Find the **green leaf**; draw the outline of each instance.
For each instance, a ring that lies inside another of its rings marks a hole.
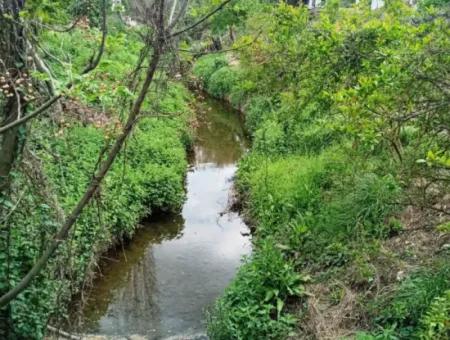
[[[282,310],[284,306],[284,302],[280,299],[278,297],[277,302],[277,314],[279,319],[280,317],[280,315]]]

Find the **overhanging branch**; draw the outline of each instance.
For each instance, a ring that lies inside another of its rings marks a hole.
[[[185,28],[173,33],[168,36],[172,38],[191,30],[201,24],[219,11],[221,10],[229,3],[234,0],[225,0],[215,9],[193,24]]]
[[[1,127],[0,128],[0,134],[4,133],[5,132],[10,129],[22,124],[35,117],[45,111],[63,96],[60,94],[53,97],[47,101],[41,106],[37,109],[31,113],[21,118]]]
[[[107,1],[103,0],[102,11],[102,40],[98,50],[91,58],[87,66],[83,70],[80,74],[84,75],[90,72],[96,68],[99,64],[104,52],[107,34]],[[22,124],[44,112],[53,104],[61,98],[63,94],[59,94],[54,96],[47,101],[40,107],[31,113],[6,125],[0,127],[0,134],[1,134],[12,128]],[[74,85],[71,81],[66,87],[70,88]]]

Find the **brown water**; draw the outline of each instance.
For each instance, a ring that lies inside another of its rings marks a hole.
[[[173,336],[185,336],[204,333],[205,325],[204,311],[223,291],[235,274],[242,256],[250,252],[250,241],[240,233],[246,231],[246,227],[237,213],[226,212],[237,161],[246,150],[246,141],[241,122],[237,113],[210,99],[198,99],[198,121],[197,138],[187,178],[187,198],[181,213],[177,215],[167,215],[152,222],[145,222],[128,246],[113,257],[102,270],[103,276],[96,280],[81,316],[78,331],[85,333],[120,336],[141,335],[149,339],[162,339]]]

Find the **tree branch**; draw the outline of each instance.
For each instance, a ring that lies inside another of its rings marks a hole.
[[[176,17],[173,19],[168,28],[169,32],[170,31],[176,26],[179,21],[184,15],[186,12],[189,0],[184,0],[184,1],[181,5]]]
[[[193,54],[194,58],[200,57],[205,55],[214,54],[226,53],[228,52],[237,51],[252,45],[253,44],[257,41],[262,32],[263,31],[259,31],[259,32],[252,41],[249,42],[240,46],[233,47],[228,49],[224,49],[215,51],[197,51],[197,52],[185,49],[178,49],[178,51]]]
[[[169,27],[172,24],[175,11],[178,1],[179,0],[173,0],[172,6],[169,17],[168,22]]]
[[[95,53],[91,58],[89,63],[82,72],[82,75],[86,74],[96,68],[98,65],[104,52],[106,40],[107,32],[107,19],[106,21],[107,13],[107,0],[103,0],[102,3],[102,38],[100,46],[98,52]]]
[[[185,28],[171,34],[170,35],[169,37],[172,38],[184,33],[196,27],[208,19],[223,8],[224,7],[230,2],[234,0],[225,0],[215,9],[193,24]]]
[[[102,56],[104,52],[106,40],[107,32],[106,16],[107,14],[107,1],[103,0],[103,6],[102,11],[103,15],[102,26],[102,40],[99,48],[98,53],[92,56],[88,64],[81,73],[83,75],[87,74],[96,68],[100,62]],[[24,123],[48,109],[49,107],[62,97],[62,94],[58,94],[51,98],[35,111],[19,119],[4,126],[0,127],[0,134],[1,134],[12,128]],[[66,87],[68,88],[72,87],[73,83],[71,81]]]
[[[36,20],[32,22],[34,23],[48,30],[49,30],[60,33],[65,33],[69,32],[75,28],[82,18],[82,16],[80,16],[77,18],[70,24],[66,27],[54,27],[44,24],[43,23]]]
[[[53,97],[47,101],[41,106],[37,109],[31,113],[21,118],[1,127],[0,128],[0,134],[1,134],[12,128],[13,128],[26,122],[36,116],[45,111],[63,96],[60,94]]]

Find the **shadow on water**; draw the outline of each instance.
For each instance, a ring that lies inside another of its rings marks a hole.
[[[250,241],[240,234],[247,229],[238,214],[226,211],[237,161],[246,150],[247,144],[242,123],[238,114],[214,100],[201,98],[197,105],[198,124],[196,141],[191,159],[186,184],[187,199],[180,214],[165,215],[148,222],[144,221],[131,242],[110,257],[114,257],[102,268],[102,274],[94,283],[81,314],[77,332],[107,335],[128,335],[139,334],[151,339],[159,339],[176,335],[188,335],[204,331],[204,311],[223,291],[235,274],[242,256],[250,252]]]

